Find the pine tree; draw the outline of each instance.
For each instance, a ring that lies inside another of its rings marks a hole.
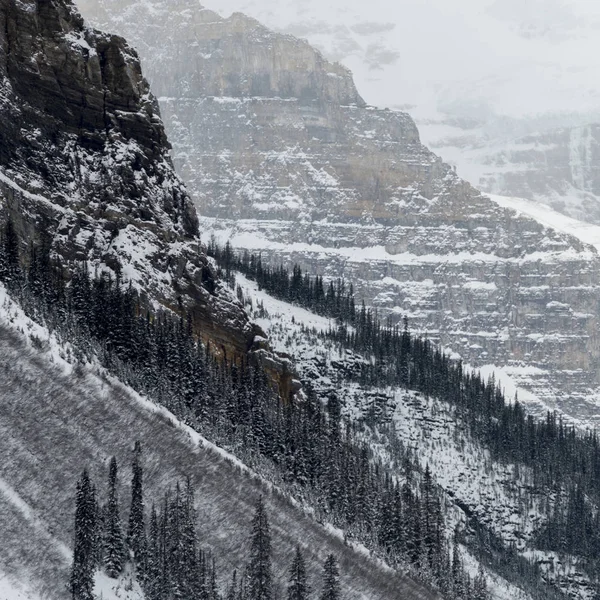
[[[472,600],[491,600],[488,592],[486,579],[485,574],[482,567],[480,566],[478,574],[475,578],[473,585],[473,590],[471,596]]]
[[[252,522],[251,551],[248,569],[248,596],[249,600],[271,600],[272,596],[272,576],[271,553],[271,541],[267,515],[262,497],[260,497],[257,503],[255,515]]]
[[[236,600],[237,590],[238,592],[237,577],[237,571],[234,569],[229,587],[225,596],[225,600]]]
[[[143,470],[141,462],[141,445],[139,441],[135,442],[134,453],[132,467],[131,501],[127,539],[127,544],[134,557],[135,563],[138,569],[138,575],[143,573],[146,556],[146,538],[144,516],[143,489]]]
[[[158,518],[155,506],[153,504],[151,510],[146,566],[144,581],[144,589],[145,595],[148,600],[160,600],[161,596],[160,590],[161,568],[161,561],[160,542]]]
[[[452,563],[452,578],[454,593],[453,597],[457,600],[464,600],[466,589],[466,584],[465,575],[459,550],[458,545],[455,538],[453,550]]]
[[[96,566],[96,502],[94,490],[87,471],[85,469],[77,486],[75,521],[75,533],[73,561],[70,583],[70,588],[73,600],[93,600],[94,574]]]
[[[119,510],[119,506],[117,486],[118,470],[116,458],[112,457],[109,468],[108,495],[108,500],[105,509],[104,536],[104,565],[106,572],[109,577],[116,578],[122,572],[125,560],[125,546]]]
[[[4,227],[2,245],[2,260],[0,264],[0,279],[5,280],[9,287],[15,284],[20,274],[19,245],[19,239],[14,226],[12,219],[9,218]]]
[[[310,589],[308,585],[305,561],[299,545],[296,547],[296,551],[290,570],[290,574],[288,590],[288,600],[307,600],[310,593]]]
[[[341,600],[341,593],[339,575],[336,558],[333,554],[330,554],[325,561],[323,571],[323,591],[319,600]]]
[[[181,556],[181,569],[182,589],[185,595],[192,597],[197,594],[200,588],[200,582],[198,576],[198,558],[196,526],[196,514],[194,504],[194,490],[190,479],[188,477],[186,488],[182,518],[183,522],[181,528],[180,538]]]

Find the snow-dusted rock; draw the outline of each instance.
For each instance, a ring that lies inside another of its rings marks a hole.
[[[87,260],[92,267],[119,273],[139,289],[148,304],[192,313],[196,330],[218,351],[231,357],[245,355],[253,350],[253,340],[260,331],[249,320],[238,301],[218,283],[213,268],[200,248],[197,216],[186,189],[174,171],[158,106],[142,73],[136,52],[121,38],[89,29],[70,1],[45,2],[1,0],[0,7],[0,194],[2,217],[11,216],[21,237],[24,255],[45,231],[51,236],[54,251],[64,267],[66,277],[73,265]],[[268,367],[286,395],[292,380],[284,364],[273,357]]]
[[[81,0],[85,14],[131,38],[150,70],[173,146],[174,161],[200,211],[202,235],[206,241],[213,232],[223,241],[230,238],[234,246],[258,251],[274,262],[297,262],[314,273],[351,280],[358,295],[385,314],[410,316],[413,328],[440,341],[474,365],[508,367],[521,374],[516,378],[547,405],[556,406],[582,419],[596,420],[595,390],[600,378],[600,341],[598,337],[600,262],[595,250],[575,239],[497,205],[458,177],[452,169],[421,144],[415,122],[406,114],[364,106],[349,90],[355,89],[349,72],[329,64],[303,42],[267,31],[253,20],[237,15],[224,19],[203,8],[159,0],[145,1]],[[313,82],[310,93],[301,92],[307,80]],[[295,81],[283,90],[281,81]]]

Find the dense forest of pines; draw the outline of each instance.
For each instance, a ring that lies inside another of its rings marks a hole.
[[[465,422],[473,436],[489,449],[494,460],[528,466],[532,469],[535,486],[553,490],[558,500],[551,509],[550,522],[539,532],[537,541],[541,548],[585,557],[590,575],[597,581],[600,576],[600,443],[596,431],[580,432],[573,427],[565,425],[556,413],[548,412],[546,420],[537,420],[527,414],[517,399],[509,404],[493,380],[486,382],[479,375],[464,371],[460,362],[452,360],[430,341],[410,335],[406,319],[402,325],[383,324],[374,311],[355,306],[352,290],[341,280],[326,282],[320,276],[311,277],[296,265],[291,274],[283,267],[273,268],[262,264],[261,256],[247,253],[236,254],[228,244],[221,248],[212,240],[207,250],[223,271],[224,276],[232,283],[235,271],[241,272],[274,297],[295,303],[318,314],[336,319],[337,326],[324,334],[345,348],[349,348],[370,358],[356,378],[362,385],[406,387],[449,402],[457,408],[457,416]]]
[[[19,241],[9,221],[0,243],[0,277],[28,315],[44,324],[72,346],[81,359],[96,356],[107,369],[138,391],[170,409],[180,419],[216,443],[232,451],[255,468],[278,473],[278,483],[315,507],[318,515],[339,526],[393,565],[408,565],[425,580],[434,583],[449,600],[478,600],[487,596],[480,576],[477,587],[463,568],[454,540],[445,537],[444,508],[439,491],[428,474],[406,456],[402,475],[392,474],[356,436],[356,425],[341,418],[342,400],[334,393],[319,399],[309,385],[301,401],[285,403],[275,394],[263,372],[252,364],[231,364],[215,360],[210,351],[193,337],[191,318],[164,312],[155,315],[144,308],[135,290],[118,279],[72,265],[70,282],[65,283],[61,266],[52,262],[49,241],[44,239],[25,256],[20,256]],[[360,376],[361,382],[406,386],[453,402],[478,436],[503,460],[515,459],[535,467],[540,481],[569,486],[578,477],[578,485],[594,489],[592,461],[598,464],[595,436],[581,436],[567,430],[551,414],[545,424],[528,419],[518,404],[508,405],[497,388],[466,372],[427,342],[411,335],[407,328],[383,327],[372,312],[354,307],[352,292],[340,283],[328,286],[322,295],[322,286],[296,269],[292,277],[279,270],[276,279],[289,290],[292,278],[301,283],[296,289],[296,302],[339,318],[339,327],[327,334],[340,344],[368,354],[375,359]],[[260,266],[260,258],[248,260],[267,286],[271,271]],[[516,561],[532,582],[542,580],[536,567]],[[229,258],[230,271],[243,265],[244,259]],[[542,586],[537,597],[550,598],[552,592]],[[278,296],[276,285],[268,289]]]
[[[200,547],[201,531],[198,530],[193,486],[188,479],[184,487],[177,483],[175,489],[166,492],[158,508],[153,503],[147,515],[144,500],[141,445],[137,441],[133,453],[131,491],[128,525],[123,527],[121,516],[123,512],[118,495],[118,466],[114,456],[110,462],[105,504],[100,503],[97,488],[86,469],[77,484],[73,562],[69,587],[73,600],[94,600],[94,576],[100,569],[112,578],[118,578],[129,564],[147,600],[274,600],[271,536],[267,514],[262,498],[258,499],[248,538],[247,563],[234,571],[226,586],[220,585],[216,563],[209,552]],[[286,600],[308,600],[313,597],[303,552],[299,545],[287,568],[289,574]],[[324,564],[320,600],[342,600],[339,572],[335,556],[330,553]]]

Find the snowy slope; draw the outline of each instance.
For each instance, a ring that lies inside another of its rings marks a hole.
[[[344,413],[354,420],[364,417],[373,399],[387,398],[388,410],[399,438],[424,469],[428,464],[437,483],[444,490],[451,517],[447,524],[449,537],[458,523],[462,528],[470,517],[486,526],[508,544],[514,544],[523,555],[539,561],[549,570],[548,577],[560,579],[560,588],[578,598],[589,598],[588,582],[571,558],[535,550],[532,545],[533,532],[546,521],[547,515],[544,510],[545,502],[553,503],[555,492],[535,486],[530,469],[494,463],[490,456],[470,435],[452,407],[439,399],[425,398],[420,393],[392,388],[372,389],[345,381],[343,369],[364,359],[348,351],[342,351],[334,344],[316,335],[327,330],[333,324],[330,320],[276,299],[258,288],[257,284],[238,273],[235,282],[242,288],[246,306],[269,335],[276,349],[292,354],[299,373],[322,392],[335,389],[344,401]],[[499,369],[490,365],[480,369],[484,376],[494,376],[509,394],[518,391],[520,399],[535,413],[536,408],[546,409],[537,398],[518,387],[518,373],[509,369]],[[393,464],[395,457],[388,433],[366,429],[365,438],[379,457]],[[489,572],[488,582],[496,600],[528,598],[526,594],[496,574]],[[478,562],[463,549],[474,576],[478,567]]]
[[[39,596],[38,596],[23,586],[21,582],[17,583],[10,578],[0,573],[0,600],[39,600]]]
[[[74,368],[70,348],[61,346],[43,329],[30,322],[0,289],[0,455],[12,457],[0,465],[0,528],[3,538],[0,548],[0,572],[8,583],[2,584],[5,589],[23,594],[23,600],[68,598],[66,590],[70,564],[75,483],[83,466],[88,466],[95,481],[106,482],[109,456],[115,455],[121,466],[121,498],[128,498],[132,441],[142,440],[144,455],[146,502],[157,501],[165,490],[188,475],[195,483],[201,544],[213,550],[223,584],[234,568],[240,568],[254,505],[259,494],[265,496],[273,536],[277,591],[286,582],[289,559],[298,541],[306,548],[311,577],[316,583],[322,562],[329,551],[339,555],[345,596],[353,600],[381,599],[424,600],[435,598],[407,578],[383,568],[358,549],[345,545],[341,533],[323,526],[243,464],[179,422],[168,411],[146,401],[92,365]],[[120,590],[100,576],[96,583],[104,598],[125,597],[126,581]],[[134,589],[129,600],[137,600]]]
[[[534,219],[545,226],[579,238],[583,242],[593,246],[600,251],[600,225],[595,224],[574,219],[558,212],[549,206],[523,198],[508,197],[488,194],[490,198],[504,208],[508,208]]]
[[[344,278],[353,284],[358,298],[397,319],[407,314],[415,328],[456,351],[473,365],[511,366],[519,385],[529,379],[531,391],[549,406],[558,406],[584,420],[598,420],[598,297],[600,262],[595,251],[578,240],[526,218],[519,218],[473,190],[419,141],[419,132],[408,114],[365,107],[355,97],[351,74],[323,61],[321,54],[292,36],[277,34],[239,13],[226,19],[196,5],[183,12],[168,0],[80,0],[81,9],[93,22],[115,30],[135,43],[150,70],[173,147],[174,161],[202,215],[201,226],[205,243],[213,232],[239,249],[263,251],[263,260],[290,265],[295,262],[313,274]]]

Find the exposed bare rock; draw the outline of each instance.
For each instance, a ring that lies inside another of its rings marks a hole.
[[[69,1],[0,0],[0,195],[4,217],[11,215],[22,237],[24,250],[46,230],[52,235],[54,251],[64,265],[67,276],[71,265],[88,260],[91,267],[120,272],[140,290],[149,304],[192,311],[197,332],[216,350],[232,358],[254,354],[254,338],[262,332],[250,322],[244,310],[216,278],[214,270],[199,246],[197,215],[184,186],[175,173],[157,103],[143,77],[137,54],[122,38],[89,29]],[[271,355],[269,366],[282,390],[289,390],[291,379],[286,363]]]

